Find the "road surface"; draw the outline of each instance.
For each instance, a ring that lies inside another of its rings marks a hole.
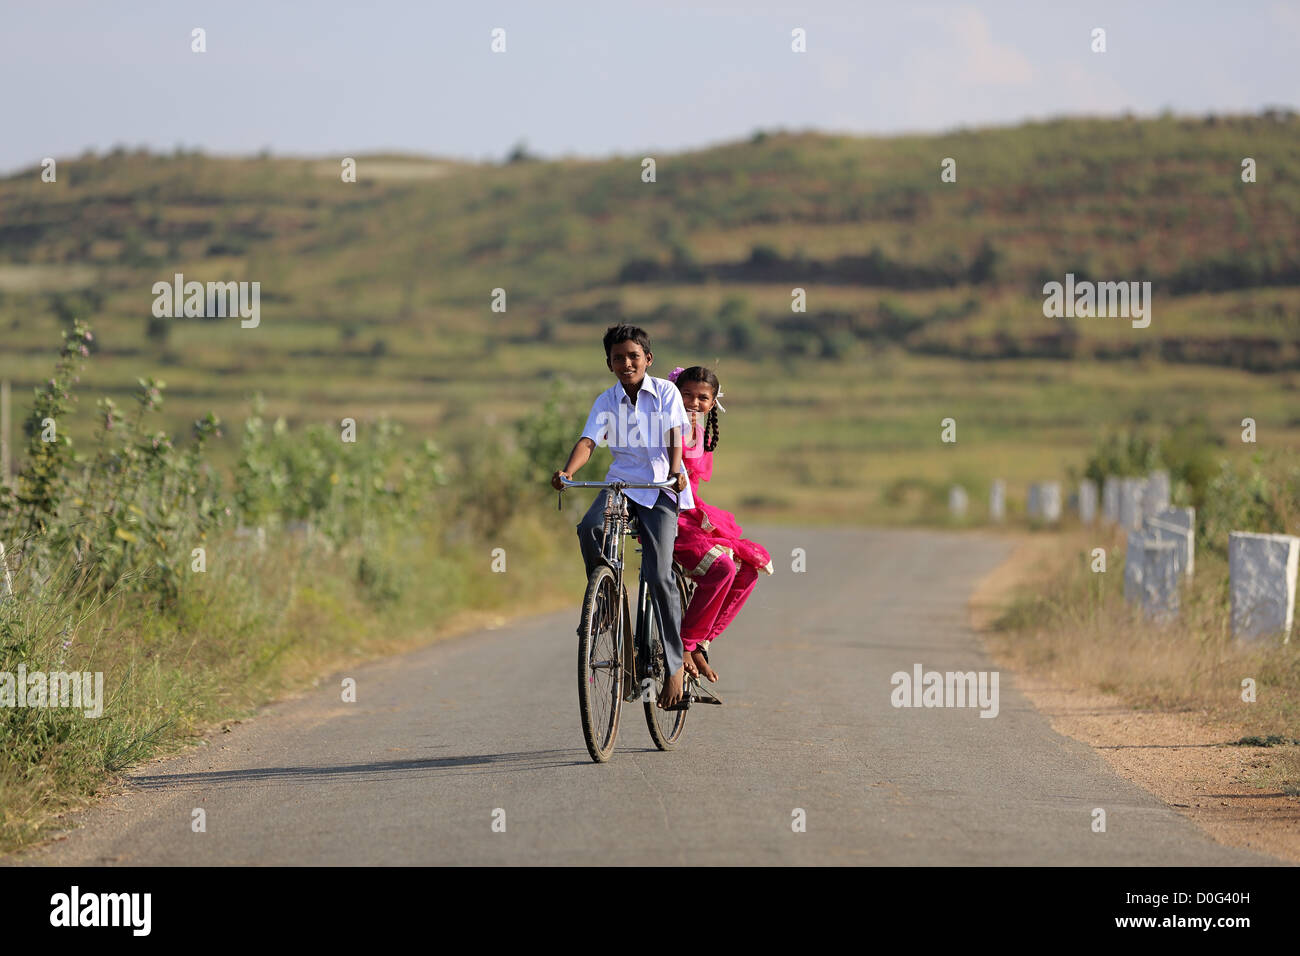
[[[608,764],[592,764],[582,743],[576,693],[576,606],[569,612],[528,618],[332,676],[304,697],[278,703],[185,755],[148,764],[133,775],[131,789],[78,816],[70,836],[10,862],[34,864],[234,865],[257,864],[885,864],[1211,865],[1275,863],[1273,858],[1217,845],[1173,810],[1113,773],[1087,746],[1057,734],[1017,691],[1013,673],[1000,674],[998,716],[983,719],[978,708],[895,708],[890,675],[900,671],[992,671],[968,623],[966,603],[974,584],[1005,557],[1011,545],[994,537],[926,531],[750,529],[774,556],[777,574],[761,577],[751,601],[714,649],[724,707],[692,709],[680,748],[668,754],[653,750],[639,706],[625,708],[617,752]],[[340,683],[348,675],[357,681],[357,702],[341,701]],[[806,572],[789,569],[794,548],[806,551]],[[1094,809],[1105,810],[1106,832],[1094,832]],[[194,809],[204,810],[206,832],[193,832]]]

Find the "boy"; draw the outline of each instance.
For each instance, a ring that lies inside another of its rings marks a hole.
[[[637,483],[662,482],[673,476],[678,495],[656,489],[626,489],[630,510],[637,516],[641,529],[642,560],[651,597],[664,630],[663,637],[667,678],[659,704],[668,708],[681,701],[684,670],[680,599],[671,573],[677,525],[676,501],[682,510],[695,507],[682,462],[682,428],[689,422],[678,388],[671,382],[645,374],[654,361],[647,332],[625,324],[608,328],[603,340],[608,366],[618,382],[596,398],[583,431],[564,468],[554,473],[551,484],[561,490],[560,476],[568,479],[588,461],[592,451],[602,439],[607,440],[614,459],[604,481],[619,479]],[[608,489],[602,489],[576,529],[588,575],[600,560],[600,540]]]

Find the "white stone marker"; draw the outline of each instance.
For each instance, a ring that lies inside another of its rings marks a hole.
[[[989,514],[990,520],[998,523],[1005,521],[1005,482],[1001,479],[995,479],[990,487]]]
[[[1046,482],[1035,482],[1029,486],[1028,490],[1026,514],[1030,519],[1048,523],[1059,521],[1061,509],[1060,483]]]
[[[1117,523],[1119,519],[1119,479],[1114,476],[1107,475],[1104,480],[1102,494],[1102,512],[1103,520],[1108,523]]]
[[[968,504],[968,495],[964,488],[960,486],[955,485],[950,488],[949,497],[949,506],[950,514],[956,518],[962,518],[965,516]]]
[[[1194,567],[1195,509],[1190,507],[1165,508],[1152,518],[1148,518],[1144,524],[1150,534],[1154,522],[1158,522],[1157,528],[1165,525],[1165,536],[1169,534],[1169,526],[1178,531],[1179,535],[1175,540],[1181,540],[1185,544],[1184,573],[1188,578],[1194,574]]]
[[[1144,611],[1148,616],[1158,620],[1168,620],[1177,616],[1180,602],[1179,588],[1182,578],[1181,544],[1172,540],[1155,540],[1147,536],[1143,541],[1141,593],[1141,603]]]
[[[1245,640],[1254,640],[1280,635],[1288,642],[1294,618],[1297,581],[1297,569],[1300,564],[1300,537],[1281,534],[1260,534],[1234,531],[1229,534],[1229,558],[1232,630],[1235,637]]]
[[[1061,515],[1061,485],[1057,482],[1037,482],[1030,485],[1028,491],[1026,514],[1029,519],[1050,523],[1059,522]]]
[[[1130,529],[1126,535],[1126,545],[1124,575],[1124,598],[1128,603],[1141,599],[1143,581],[1143,566],[1145,558],[1144,547],[1145,537],[1141,532]]]
[[[1045,482],[1040,484],[1039,498],[1041,510],[1041,516],[1043,521],[1054,524],[1060,521],[1062,512],[1062,490],[1059,482]]]
[[[1140,528],[1143,516],[1142,505],[1144,488],[1146,483],[1144,479],[1132,478],[1125,478],[1120,480],[1119,487],[1119,522],[1123,528],[1136,530]]]
[[[1157,518],[1147,517],[1144,521],[1143,530],[1148,539],[1155,541],[1163,541],[1175,543],[1178,548],[1176,558],[1180,573],[1187,577],[1187,568],[1193,548],[1193,537],[1192,532]]]
[[[1096,483],[1089,479],[1085,479],[1080,483],[1078,495],[1078,509],[1081,522],[1086,525],[1092,525],[1097,518],[1098,491]]]
[[[1154,471],[1149,473],[1142,495],[1142,516],[1154,516],[1170,507],[1170,477],[1168,471]]]

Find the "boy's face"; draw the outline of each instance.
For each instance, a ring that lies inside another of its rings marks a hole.
[[[613,344],[607,361],[608,366],[623,386],[636,386],[641,382],[653,361],[653,353],[642,349],[640,345],[634,341],[626,341]]]

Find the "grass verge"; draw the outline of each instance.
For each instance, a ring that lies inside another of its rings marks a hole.
[[[581,568],[568,517],[538,512],[519,515],[490,542],[468,537],[450,545],[436,527],[414,528],[356,548],[333,551],[321,542],[286,537],[259,548],[254,539],[229,538],[212,543],[204,573],[194,573],[175,605],[161,612],[148,596],[123,586],[76,602],[67,597],[80,586],[69,567],[53,577],[42,593],[32,593],[18,580],[14,599],[0,602],[0,672],[102,672],[102,716],[92,717],[73,707],[0,706],[0,852],[9,852],[42,839],[65,812],[88,804],[126,768],[150,757],[180,749],[213,725],[253,713],[262,704],[300,689],[346,664],[428,643],[484,621],[484,615],[507,616],[571,605],[580,600]],[[492,548],[504,548],[506,572],[492,571]]]
[[[1105,532],[1080,529],[1057,535],[1023,535],[1011,558],[981,583],[971,603],[972,619],[999,665],[1015,672],[1017,686],[1058,732],[1088,743],[1117,773],[1147,789],[1221,842],[1300,862],[1300,746],[1296,745],[1300,692],[1300,647],[1295,643],[1242,644],[1230,637],[1226,563],[1208,551],[1198,556],[1195,580],[1185,589],[1180,620],[1167,626],[1152,624],[1122,600],[1123,544]],[[1106,548],[1106,572],[1092,572],[1093,548]],[[1254,680],[1255,701],[1244,701],[1242,681]]]

